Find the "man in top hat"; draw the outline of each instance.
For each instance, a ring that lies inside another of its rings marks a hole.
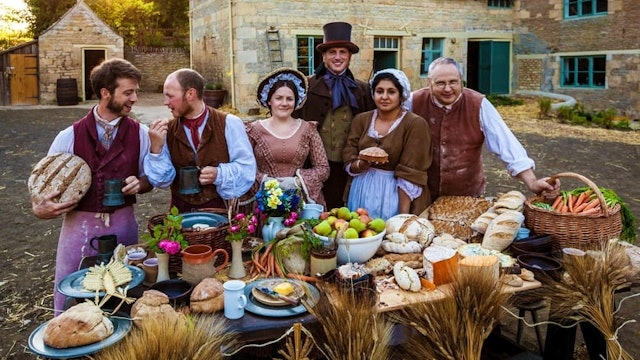
[[[370,89],[367,82],[355,79],[349,68],[352,55],[359,52],[359,47],[351,42],[351,25],[344,22],[334,22],[323,25],[324,37],[323,42],[315,48],[322,53],[323,63],[315,70],[315,74],[309,77],[309,89],[306,104],[292,115],[308,121],[318,121],[318,127],[330,165],[330,175],[328,180],[324,182],[323,192],[327,205],[327,209],[344,206],[343,196],[348,176],[344,168],[342,157],[342,152],[350,127],[352,119],[356,114],[374,109],[375,105],[371,97]]]

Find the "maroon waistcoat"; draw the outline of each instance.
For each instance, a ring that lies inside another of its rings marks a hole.
[[[171,191],[172,197],[178,198],[183,201],[196,206],[206,203],[219,197],[214,184],[204,185],[200,185],[201,193],[190,195],[184,195],[179,193],[179,168],[187,166],[197,166],[201,168],[207,166],[211,166],[215,167],[222,163],[227,163],[230,161],[225,134],[225,126],[226,113],[217,110],[208,106],[209,114],[202,133],[196,155],[193,151],[180,120],[175,118],[168,123],[167,144],[171,156],[172,162],[176,170],[176,177],[171,186]]]
[[[479,116],[481,103],[483,95],[473,90],[464,88],[462,97],[448,111],[435,105],[428,89],[419,90],[414,93],[412,99],[413,111],[425,118],[430,126],[433,150],[433,161],[428,172],[428,184],[433,202],[438,196],[453,195],[480,196],[484,193],[486,182],[483,171],[482,156],[482,149],[484,142],[484,135],[481,130]]]
[[[94,212],[112,212],[117,209],[135,204],[137,198],[133,195],[125,195],[125,204],[119,206],[102,206],[105,179],[124,179],[130,176],[139,176],[140,139],[139,134],[139,122],[125,116],[119,121],[116,137],[108,150],[99,142],[93,110],[91,110],[86,116],[73,124],[74,134],[74,153],[84,159],[92,170],[92,181],[89,190],[79,203],[75,210]]]

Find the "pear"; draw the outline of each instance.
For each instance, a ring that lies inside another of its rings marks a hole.
[[[351,211],[346,207],[342,207],[338,209],[337,217],[340,219],[349,220],[352,218],[351,213]]]
[[[378,233],[382,232],[385,228],[385,221],[381,218],[376,218],[372,220],[367,224],[369,228],[375,231]]]
[[[329,224],[333,226],[334,222],[337,220],[337,217],[333,215],[329,215],[326,219],[329,223]]]
[[[357,212],[353,211],[349,214],[351,214],[351,219],[357,219],[359,218],[359,214]]]
[[[362,222],[359,218],[353,218],[355,219],[351,219],[349,222],[350,227],[353,228],[359,233],[363,232],[367,227],[367,225]]]
[[[353,228],[348,228],[344,233],[344,238],[347,239],[354,239],[359,237],[359,235],[357,231]]]
[[[324,236],[326,236],[330,234],[332,230],[331,224],[326,220],[323,220],[315,226],[313,227],[313,231],[319,235]]]

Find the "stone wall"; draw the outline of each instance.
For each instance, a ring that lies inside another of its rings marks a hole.
[[[113,31],[93,13],[87,5],[80,1],[55,24],[39,36],[39,71],[40,103],[45,104],[56,104],[56,83],[59,78],[73,78],[78,79],[79,95],[83,94],[83,50],[88,49],[104,49],[107,58],[118,57],[123,57],[123,39]]]
[[[445,38],[444,55],[466,60],[466,42],[473,39],[482,40],[497,39],[511,41],[514,15],[512,9],[489,9],[484,1],[456,0],[455,4],[441,1],[384,0],[350,1],[333,1],[329,7],[326,2],[310,1],[256,1],[231,2],[224,0],[199,0],[192,3],[192,38],[191,46],[193,67],[210,81],[222,80],[229,91],[228,101],[242,112],[256,107],[255,88],[260,78],[272,70],[267,47],[267,28],[279,30],[283,59],[283,66],[296,67],[296,36],[323,36],[322,27],[326,22],[345,21],[353,24],[352,41],[360,46],[360,52],[352,57],[351,69],[357,78],[368,79],[372,75],[373,45],[375,36],[396,37],[400,38],[399,66],[408,76],[414,89],[424,86],[427,80],[420,77],[420,67],[422,39],[426,37],[436,37]]]
[[[189,52],[183,49],[175,48],[151,48],[127,47],[124,51],[124,57],[138,68],[142,73],[142,80],[140,86],[140,90],[144,92],[162,92],[162,86],[167,75],[176,70],[182,68],[190,68]]]

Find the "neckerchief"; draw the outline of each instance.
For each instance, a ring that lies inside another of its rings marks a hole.
[[[198,129],[202,124],[207,114],[207,109],[205,109],[200,115],[195,118],[191,119],[186,118],[182,118],[182,123],[188,128],[189,128],[194,147],[197,149],[199,145],[199,133]]]
[[[332,94],[332,105],[333,111],[343,105],[347,105],[354,109],[358,109],[357,101],[352,91],[358,87],[356,81],[346,75],[346,71],[341,75],[336,75],[328,71],[327,71],[323,78],[328,87],[331,88]]]

